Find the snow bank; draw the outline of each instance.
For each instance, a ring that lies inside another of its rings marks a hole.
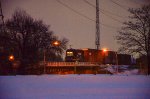
[[[130,76],[110,75],[44,75],[38,76],[34,75],[30,76],[21,76],[17,75],[19,76],[0,76],[0,99],[150,99],[150,77],[141,75],[135,76]]]
[[[123,65],[119,66],[119,69],[118,66],[117,65],[113,65],[111,66],[107,66],[107,68],[104,68],[113,74],[122,75],[139,75],[139,70],[138,69],[134,69],[130,70],[127,68],[130,66],[126,65]],[[118,68],[118,72],[117,73],[117,68]]]
[[[139,74],[139,70],[138,69],[135,69],[131,70],[127,70],[123,72],[117,74],[122,75],[138,75]]]

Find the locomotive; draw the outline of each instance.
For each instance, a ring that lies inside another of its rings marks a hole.
[[[66,54],[65,61],[68,62],[77,62],[75,61],[82,62],[95,62],[101,64],[119,65],[132,65],[133,63],[132,59],[133,60],[134,59],[130,56],[132,55],[124,54],[117,54],[117,52],[113,51],[108,51],[93,49],[75,49],[69,48],[71,49],[66,50]]]
[[[117,56],[116,58],[117,54],[116,56],[117,53],[113,51],[106,51],[94,49],[71,49],[73,48],[69,49],[66,51],[66,55],[65,60],[67,62],[76,62],[74,61],[83,62],[96,62],[100,64],[117,64]]]

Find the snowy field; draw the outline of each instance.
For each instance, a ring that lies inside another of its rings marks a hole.
[[[122,75],[99,75],[101,74],[95,75],[90,74],[88,75],[43,75],[35,76],[37,75],[23,76],[19,75],[15,76],[0,76],[0,99],[150,99],[150,76],[138,75],[128,75],[130,76]]]

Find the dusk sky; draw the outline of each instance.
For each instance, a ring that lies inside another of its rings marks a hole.
[[[20,8],[24,10],[30,15],[34,18],[43,20],[47,25],[50,25],[50,30],[54,31],[55,34],[61,38],[62,37],[69,39],[68,49],[70,44],[71,46],[72,44],[72,48],[95,48],[95,15],[96,17],[95,10],[94,6],[96,0],[1,0],[4,17],[5,20],[11,17],[15,10],[16,9]],[[100,40],[101,48],[107,47],[110,50],[118,51],[117,50],[119,46],[116,42],[115,37],[117,35],[117,31],[121,28],[121,22],[127,21],[128,19],[129,14],[127,10],[129,7],[134,8],[139,7],[144,4],[147,4],[150,0],[99,0],[99,2],[100,11]]]

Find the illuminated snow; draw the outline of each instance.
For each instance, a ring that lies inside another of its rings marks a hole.
[[[131,75],[127,76],[117,75],[94,75],[90,74],[92,75],[43,75],[35,76],[37,75],[23,76],[19,75],[15,76],[0,76],[0,99],[150,99],[150,76],[138,75]]]

